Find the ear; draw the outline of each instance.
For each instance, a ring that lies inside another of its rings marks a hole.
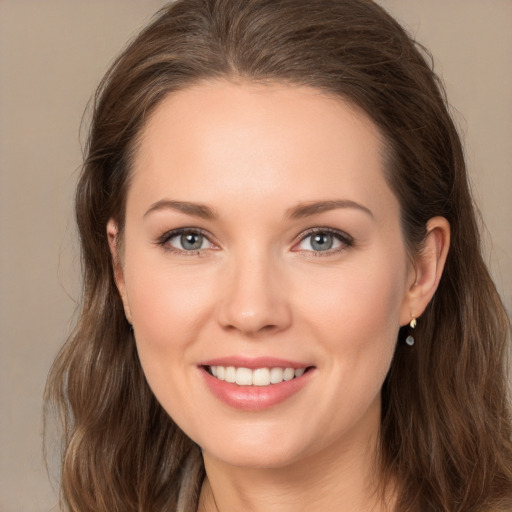
[[[114,220],[110,219],[107,224],[107,234],[109,246],[112,258],[112,262],[115,282],[122,300],[126,318],[131,325],[132,323],[131,313],[127,296],[123,269],[120,252],[118,227]]]
[[[408,279],[408,286],[402,307],[400,319],[400,325],[406,325],[414,318],[418,318],[424,311],[438,287],[444,268],[450,245],[450,224],[444,217],[434,217],[427,222],[427,234],[423,249],[414,259]]]

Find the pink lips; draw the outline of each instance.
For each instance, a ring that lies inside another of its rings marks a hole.
[[[217,358],[202,362],[198,365],[203,366],[226,366],[243,367],[251,369],[255,369],[269,367],[279,367],[284,368],[288,367],[293,368],[306,368],[311,365],[289,360],[286,360],[278,358],[260,357],[256,358],[246,358],[236,356],[238,357],[229,357]]]
[[[237,357],[226,357],[204,361],[198,366],[209,390],[219,399],[226,404],[237,409],[249,411],[259,411],[276,405],[286,400],[300,391],[310,380],[314,373],[313,369],[308,365],[294,361],[266,357],[249,359]],[[267,386],[242,386],[217,379],[208,372],[206,368],[211,366],[232,366],[252,369],[277,367],[284,368],[310,368],[302,376],[276,384],[271,384]]]

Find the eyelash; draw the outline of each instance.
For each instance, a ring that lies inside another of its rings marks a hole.
[[[187,251],[178,249],[168,244],[168,243],[172,238],[186,234],[200,235],[204,237],[210,242],[209,234],[204,231],[198,228],[180,228],[164,233],[157,241],[157,245],[162,246],[165,250],[176,254],[190,256],[206,256],[204,249],[193,250]]]
[[[294,243],[294,247],[306,240],[307,238],[316,234],[327,234],[331,235],[341,242],[342,246],[333,250],[319,251],[302,251],[316,257],[324,257],[339,253],[349,248],[354,246],[354,239],[349,235],[341,231],[325,227],[319,227],[310,229],[301,234],[297,242]],[[204,237],[211,243],[208,233],[198,228],[181,228],[166,232],[156,240],[156,244],[175,254],[191,256],[205,256],[205,249],[192,250],[188,251],[175,248],[167,243],[173,238],[186,234],[200,235]],[[293,252],[301,252],[299,249]]]
[[[327,234],[331,235],[338,240],[342,244],[341,247],[335,249],[323,251],[303,251],[309,255],[307,256],[320,257],[326,257],[334,255],[354,246],[354,239],[345,232],[326,227],[318,227],[307,230],[301,234],[298,241],[293,245],[295,246],[301,243],[308,238],[316,234]]]

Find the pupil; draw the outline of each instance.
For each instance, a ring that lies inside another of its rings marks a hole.
[[[331,249],[333,245],[333,236],[329,234],[323,233],[319,233],[313,236],[312,245],[313,249],[323,251]]]
[[[184,249],[191,250],[200,249],[202,244],[202,235],[193,233],[189,233],[181,236],[181,244]]]

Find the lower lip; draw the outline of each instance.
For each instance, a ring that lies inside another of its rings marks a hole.
[[[201,367],[200,369],[207,385],[212,393],[219,399],[226,404],[234,408],[249,411],[259,411],[276,405],[283,402],[297,393],[308,383],[313,372],[312,368],[310,369],[301,376],[288,381],[284,381],[278,384],[271,384],[267,386],[242,386],[217,379],[207,372],[205,368]]]

